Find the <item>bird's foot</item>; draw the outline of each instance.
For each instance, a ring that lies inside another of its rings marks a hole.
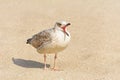
[[[44,66],[43,70],[47,70],[49,68],[45,67]]]
[[[47,68],[42,69],[45,70],[47,70]]]
[[[48,71],[50,69],[48,68],[43,68],[44,71]]]

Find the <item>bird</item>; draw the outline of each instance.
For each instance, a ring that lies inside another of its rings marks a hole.
[[[54,64],[53,68],[50,69],[54,70],[58,70],[56,68],[56,61],[58,52],[64,51],[63,50],[67,47],[69,43],[71,38],[70,34],[67,29],[68,26],[72,24],[71,23],[64,21],[57,21],[53,27],[49,29],[44,30],[32,36],[31,38],[27,39],[26,45],[27,44],[29,44],[33,46],[37,51],[39,53],[44,55],[44,68],[46,71],[46,55],[49,54],[55,54],[54,57]]]

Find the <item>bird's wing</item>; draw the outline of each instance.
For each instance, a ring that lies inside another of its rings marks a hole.
[[[31,45],[35,47],[36,48],[37,48],[43,45],[43,44],[51,42],[52,39],[50,33],[47,31],[43,31],[39,33],[34,35],[32,38],[30,44],[31,42]]]

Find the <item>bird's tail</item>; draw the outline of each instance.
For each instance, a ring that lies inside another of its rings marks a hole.
[[[29,40],[28,38],[26,44],[30,44],[30,43],[32,39],[30,38]]]

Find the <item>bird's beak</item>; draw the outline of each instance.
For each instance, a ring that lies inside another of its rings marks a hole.
[[[65,25],[67,26],[66,27],[72,24],[69,23]]]
[[[69,35],[66,31],[66,27],[72,24],[68,23],[66,25],[62,27],[63,30],[66,35],[69,36]]]

